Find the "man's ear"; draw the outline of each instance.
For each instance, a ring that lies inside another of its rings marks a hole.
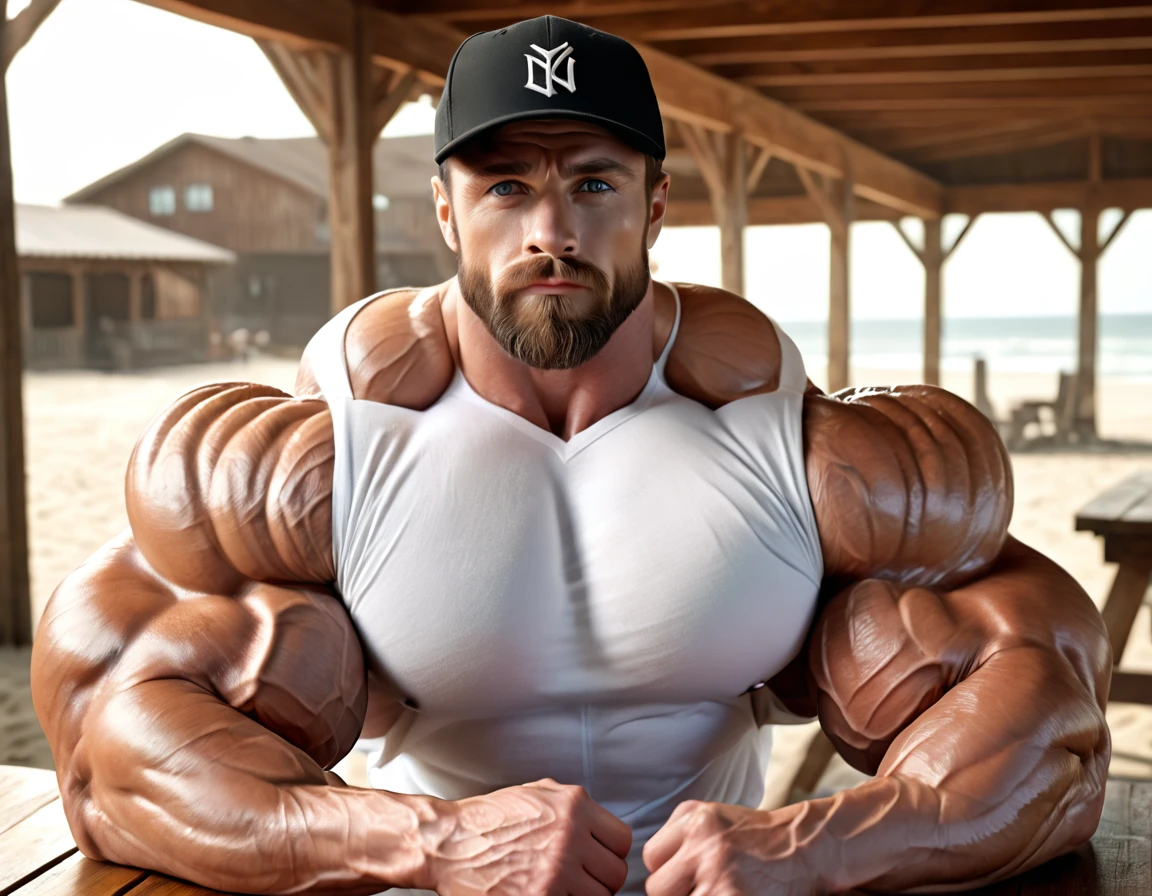
[[[450,250],[454,253],[459,254],[459,247],[454,226],[452,220],[452,213],[448,195],[447,185],[437,175],[431,179],[438,223],[444,240]]]
[[[648,235],[648,250],[653,247],[661,231],[667,209],[670,180],[670,176],[665,172],[655,187],[650,200],[650,215]]]

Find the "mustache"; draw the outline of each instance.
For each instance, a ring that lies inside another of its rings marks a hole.
[[[610,286],[608,278],[600,268],[589,262],[576,258],[557,258],[547,255],[528,259],[515,265],[500,277],[499,291],[507,295],[542,280],[557,278],[564,279],[599,292],[607,292]]]

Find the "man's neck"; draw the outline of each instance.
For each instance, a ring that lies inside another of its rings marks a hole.
[[[503,407],[565,440],[635,399],[649,379],[653,363],[669,337],[675,310],[673,301],[667,290],[650,284],[641,302],[595,357],[579,367],[568,370],[538,370],[512,358],[502,348],[461,295],[455,277],[446,284],[441,304],[446,331],[455,361],[474,391],[486,400]]]

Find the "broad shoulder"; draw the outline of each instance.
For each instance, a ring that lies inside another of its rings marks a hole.
[[[680,330],[669,354],[665,374],[669,386],[681,394],[714,408],[750,395],[773,392],[779,389],[783,349],[774,323],[754,305],[743,297],[714,287],[677,283],[682,308]]]
[[[444,326],[441,305],[445,283],[431,287],[398,290],[381,295],[364,304],[348,324],[344,337],[344,354],[352,393],[355,398],[420,410],[430,407],[443,393],[452,379],[455,367]],[[316,394],[320,391],[314,372],[310,346],[302,359],[296,383],[296,395]]]
[[[384,294],[366,303],[349,322],[344,338],[344,349],[353,397],[420,410],[432,406],[450,384],[455,368],[441,306],[447,283],[423,289],[407,289]],[[677,283],[681,304],[681,324],[664,372],[671,389],[714,409],[745,396],[776,391],[780,386],[782,357],[780,338],[772,321],[747,299],[714,287]],[[309,347],[302,359],[295,390],[298,396],[320,394]],[[674,304],[665,287],[657,286],[667,294],[658,305],[657,330],[664,335],[653,351],[656,357],[671,328]]]

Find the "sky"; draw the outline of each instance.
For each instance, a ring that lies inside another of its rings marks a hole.
[[[282,138],[312,134],[312,130],[253,40],[127,0],[65,0],[13,63],[8,75],[8,98],[16,199],[20,202],[51,204],[187,131],[230,137]],[[1078,301],[1078,263],[1037,214],[982,216],[944,268],[945,317],[1074,315]],[[784,321],[827,319],[829,235],[824,225],[749,228],[746,233],[746,294],[769,313]],[[852,314],[855,319],[915,318],[922,316],[923,270],[889,223],[874,222],[854,225],[850,271]],[[1152,313],[1152,211],[1136,212],[1100,264],[1100,305],[1102,313]],[[715,228],[673,228],[663,232],[652,254],[658,278],[720,284],[719,237]],[[386,136],[432,132],[434,111],[426,102],[404,106],[385,131]],[[28,0],[9,0],[9,15],[15,15]],[[945,221],[946,234],[964,222]]]

